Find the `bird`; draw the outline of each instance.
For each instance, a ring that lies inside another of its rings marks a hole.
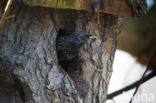
[[[56,45],[58,60],[61,61],[66,61],[71,60],[76,57],[77,57],[81,47],[86,43],[88,39],[96,39],[97,37],[97,36],[84,31],[77,31],[73,33],[72,33],[69,35],[64,35],[62,34],[57,36],[56,41]]]

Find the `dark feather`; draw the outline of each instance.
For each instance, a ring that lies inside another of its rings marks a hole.
[[[69,35],[58,35],[57,39],[56,40],[56,45],[59,62],[60,61],[70,60],[77,56],[80,49],[85,43],[89,38],[91,35],[92,37],[92,35],[86,32],[80,31],[82,32],[74,32],[73,34]]]

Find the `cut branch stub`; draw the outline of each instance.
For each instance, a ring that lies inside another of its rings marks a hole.
[[[31,6],[40,6],[54,8],[68,9],[83,10],[89,11],[100,12],[111,14],[125,16],[138,16],[142,15],[146,13],[146,1],[144,0],[18,0],[20,1]]]

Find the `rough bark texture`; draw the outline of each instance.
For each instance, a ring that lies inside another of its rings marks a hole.
[[[121,17],[106,14],[90,13],[83,11],[52,9],[40,7],[31,7],[23,5],[15,2],[12,8],[11,13],[16,15],[16,17],[7,21],[3,29],[0,29],[0,99],[1,103],[103,103],[106,101],[106,97],[108,85],[112,71],[112,64],[115,51],[116,47],[116,39],[119,32],[119,28],[121,23]],[[94,41],[89,41],[84,45],[79,54],[79,56],[86,60],[85,62],[76,64],[76,62],[72,63],[68,62],[70,70],[74,67],[73,72],[69,71],[67,73],[60,68],[58,62],[55,41],[59,30],[66,31],[64,32],[71,33],[74,31],[84,30],[91,33],[96,33],[99,38]]]

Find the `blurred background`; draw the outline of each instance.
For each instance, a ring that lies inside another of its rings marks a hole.
[[[142,17],[128,17],[124,18],[124,22],[121,33],[120,34],[118,38],[118,48],[116,52],[113,67],[113,72],[109,86],[108,94],[120,89],[124,87],[141,78],[154,53],[156,50],[156,0],[147,0],[148,11],[146,16]],[[142,84],[139,88],[133,102],[131,103],[156,103],[156,79],[155,77]],[[107,101],[107,103],[129,103],[130,99],[134,93],[135,89],[133,89],[129,91],[117,96],[112,99]],[[151,66],[149,72],[156,69],[156,58],[154,58],[154,59]]]

